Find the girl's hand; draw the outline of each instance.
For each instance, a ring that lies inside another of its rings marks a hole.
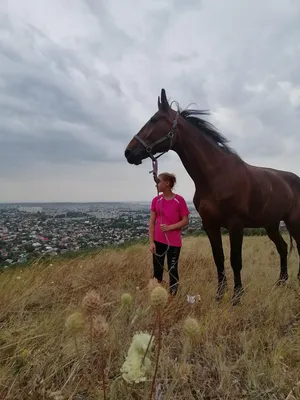
[[[155,253],[156,249],[155,243],[150,243],[149,248],[149,249],[151,253]]]
[[[172,225],[161,224],[160,227],[163,232],[167,232],[171,230],[172,230]]]

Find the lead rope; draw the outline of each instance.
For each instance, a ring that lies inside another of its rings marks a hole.
[[[156,184],[157,192],[157,196],[159,196],[158,183],[157,184],[158,170],[158,163],[157,159],[154,160],[152,160],[152,171],[149,172],[153,174],[153,177]],[[170,247],[170,243],[166,232],[164,232],[164,235],[166,239],[167,243],[167,248],[162,254],[154,253],[157,257],[161,257],[165,255],[168,251]],[[161,223],[163,223],[162,204],[162,199],[160,202],[160,213]],[[163,265],[162,267],[164,268]]]
[[[158,183],[157,184],[158,168],[158,164],[157,159],[154,160],[152,160],[152,171],[149,172],[153,174],[153,177],[156,184],[157,192],[157,196],[159,196]],[[157,257],[162,257],[166,255],[170,247],[170,243],[166,232],[164,232],[165,237],[167,242],[167,247],[165,251],[161,254],[158,254],[155,250],[154,255]],[[171,265],[170,270],[169,270],[164,267],[164,262],[162,265],[160,261],[158,261],[158,262],[163,270],[167,272],[171,277],[175,278],[173,274],[172,273],[173,265]],[[162,204],[162,199],[160,202],[160,211],[161,223],[163,223]],[[173,285],[168,288],[171,290]],[[179,283],[175,283],[176,286]]]
[[[157,195],[159,198],[159,193],[157,180],[158,170],[158,165],[157,158],[163,155],[166,151],[162,152],[159,156],[155,157],[152,153],[153,146],[169,138],[170,140],[170,144],[169,151],[172,146],[172,142],[174,135],[174,130],[176,129],[177,125],[178,118],[180,111],[178,103],[177,102],[177,106],[178,112],[177,110],[176,116],[173,122],[171,130],[166,136],[159,140],[153,143],[150,148],[137,134],[135,137],[145,148],[149,155],[152,161],[152,171],[149,172],[153,174],[154,180],[156,184],[157,191]],[[170,243],[168,237],[167,232],[163,232],[166,239],[167,245],[167,249],[161,254],[156,253],[156,250],[153,254],[157,257],[164,257],[170,248]],[[161,198],[160,206],[160,210],[161,224],[163,221],[162,204],[162,200]],[[169,270],[167,270],[170,276],[176,277],[172,274],[173,265],[171,265]],[[166,270],[160,261],[159,262],[161,269]],[[172,105],[173,101],[171,104]]]
[[[152,159],[152,171],[149,172],[153,174],[153,177],[156,184],[157,191],[157,195],[159,196],[158,183],[157,184],[158,168],[158,164],[157,159]],[[187,295],[187,299],[188,303],[194,304],[196,301],[201,301],[201,297],[198,293],[198,295]],[[154,254],[157,257],[161,257],[165,255],[169,249],[170,248],[170,244],[166,232],[164,232],[168,244],[167,246],[167,250],[163,253],[158,255],[155,251]],[[169,275],[175,277],[172,273],[172,268],[175,266],[171,265],[169,272],[164,266],[164,264],[159,263],[162,269],[169,273]],[[162,212],[162,200],[160,206],[160,210],[161,222],[163,217]],[[170,285],[169,290],[173,289]],[[178,283],[178,282],[174,284],[175,285],[179,284]]]

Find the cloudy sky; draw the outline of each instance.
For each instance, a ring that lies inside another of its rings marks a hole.
[[[194,102],[200,108],[209,108],[213,114],[208,118],[231,140],[231,144],[247,162],[300,172],[300,4],[299,0],[112,0],[0,0],[0,201],[77,201],[150,200],[156,193],[149,170],[151,166],[149,159],[139,167],[128,165],[123,155],[126,144],[156,110],[158,96],[162,87],[166,89],[168,97],[179,102],[183,108]],[[160,170],[174,172],[178,178],[177,192],[192,200],[194,185],[175,153],[171,152],[160,159]]]

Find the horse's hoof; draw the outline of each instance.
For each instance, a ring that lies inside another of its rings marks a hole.
[[[232,300],[232,305],[235,306],[240,305],[241,303],[241,298],[244,293],[244,289],[241,287],[242,288],[238,288],[234,289],[234,292]]]
[[[218,302],[219,302],[223,299],[224,295],[224,294],[217,293],[215,297],[215,301]]]
[[[278,287],[279,287],[287,283],[288,277],[286,276],[282,277],[278,277],[280,278],[275,282],[275,286]]]
[[[241,305],[241,299],[239,298],[233,297],[232,302],[232,306],[236,307],[237,306]]]
[[[225,284],[223,284],[219,286],[218,287],[215,299],[217,302],[221,301],[224,297],[225,293],[228,291],[228,287],[226,282]]]

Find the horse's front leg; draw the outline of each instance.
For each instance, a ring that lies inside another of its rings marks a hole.
[[[240,304],[240,300],[243,293],[243,287],[241,278],[242,262],[242,256],[243,234],[243,227],[238,224],[229,228],[230,246],[230,251],[231,253],[230,258],[231,266],[233,271],[234,277],[234,284],[233,305]]]
[[[221,300],[224,296],[224,295],[227,290],[227,281],[225,273],[224,262],[224,255],[222,241],[221,232],[219,227],[208,227],[202,226],[206,232],[210,242],[214,259],[216,265],[218,278],[218,284],[216,298],[217,301]]]

